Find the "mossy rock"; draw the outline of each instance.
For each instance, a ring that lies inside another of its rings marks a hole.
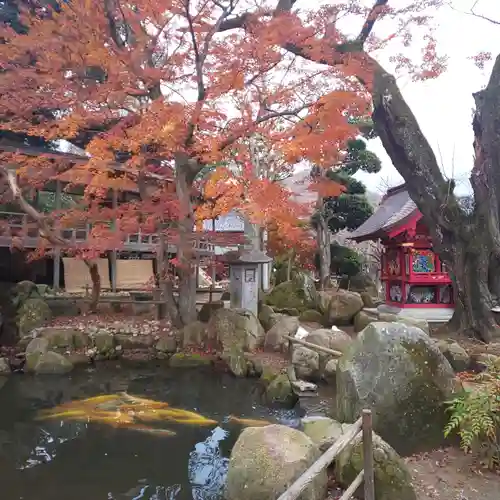
[[[240,435],[231,452],[227,476],[224,499],[229,500],[274,500],[282,494],[320,457],[320,453],[316,445],[303,433],[295,429],[280,425],[269,425],[261,427],[247,427]],[[303,500],[325,500],[327,491],[327,470],[322,470],[319,474],[315,475],[299,498]]]
[[[115,347],[116,343],[114,335],[112,333],[104,331],[99,331],[94,335],[93,342],[98,354],[106,355],[112,353]]]
[[[70,372],[73,368],[73,363],[64,356],[56,352],[48,351],[48,352],[41,354],[36,365],[34,369],[35,374],[46,375],[55,375],[64,374]]]
[[[176,368],[192,368],[206,366],[210,366],[214,360],[212,358],[195,353],[174,353],[170,358],[169,363],[171,367]]]
[[[209,302],[203,304],[198,315],[198,320],[204,323],[208,323],[213,312],[224,307],[224,303],[221,299],[220,301]]]
[[[73,328],[53,327],[46,327],[39,333],[40,337],[48,339],[50,349],[51,348],[77,348],[77,349],[85,347],[89,345],[89,337],[87,333]]]
[[[374,434],[373,439],[374,473],[376,500],[417,500],[417,496],[412,484],[412,477],[405,463],[395,450],[378,436]],[[335,465],[335,477],[341,486],[347,488],[363,469],[363,451],[362,438],[359,434],[337,457]],[[356,496],[361,497],[362,485]]]
[[[289,316],[298,317],[300,314],[297,308],[290,308],[278,309],[278,308],[274,310],[278,313],[284,314]]]
[[[399,453],[408,455],[443,444],[443,429],[448,420],[446,412],[446,402],[454,398],[461,389],[461,385],[455,377],[452,367],[427,334],[418,328],[396,323],[374,322],[367,326],[355,339],[339,361],[336,376],[336,400],[335,417],[342,422],[354,422],[364,408],[373,409],[373,429]]]
[[[232,374],[237,377],[247,377],[249,370],[249,363],[245,356],[243,351],[235,347],[232,347],[229,352],[227,352],[222,355],[222,359],[226,362]]]
[[[263,304],[259,312],[258,317],[259,320],[266,331],[270,329],[272,325],[270,325],[271,316],[275,314],[275,313],[272,307],[266,304]]]
[[[339,284],[340,288],[360,293],[363,292],[368,292],[369,295],[373,297],[378,297],[378,292],[377,287],[374,281],[368,274],[364,273],[360,273],[353,276],[348,277],[344,277],[341,279]]]
[[[29,298],[24,301],[18,310],[17,317],[17,321],[19,332],[21,336],[28,334],[34,329],[44,326],[51,318],[51,310],[45,301],[40,298]]]
[[[303,322],[312,323],[317,323],[321,324],[324,322],[324,318],[323,314],[318,311],[314,309],[307,309],[301,313],[299,317],[299,321]]]
[[[180,333],[181,341],[183,347],[188,347],[186,346],[193,345],[200,346],[204,345],[207,339],[207,324],[200,321],[195,321],[188,324],[183,327]]]
[[[268,295],[266,299],[267,304],[279,309],[296,309],[299,313],[307,309],[313,308],[315,304],[315,300],[312,298],[312,294],[302,286],[293,280],[291,281],[284,282],[274,287]]]
[[[43,338],[33,338],[26,347],[25,356],[26,361],[24,369],[29,372],[33,372],[41,356],[47,352],[49,348],[49,343],[47,339]]]
[[[297,402],[298,398],[294,392],[288,376],[287,374],[279,374],[268,384],[266,391],[266,398],[269,403],[280,404],[292,408]]]
[[[260,381],[262,382],[265,387],[267,387],[275,378],[281,374],[281,370],[272,366],[268,365],[264,365],[261,369]]]
[[[28,280],[24,280],[17,283],[11,290],[12,302],[16,307],[20,307],[27,300],[31,298],[41,298],[37,285],[33,282]]]
[[[369,325],[369,324],[378,320],[376,317],[362,310],[355,315],[354,320],[354,331],[357,333],[361,331]]]

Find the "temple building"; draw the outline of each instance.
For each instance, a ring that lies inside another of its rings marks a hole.
[[[428,230],[423,221],[422,215],[410,197],[404,184],[388,190],[374,214],[363,224],[350,235],[350,239],[359,242],[379,239],[383,247],[381,263],[381,279],[383,286],[385,303],[379,307],[379,311],[395,313],[404,316],[425,319],[429,321],[447,321],[453,313],[454,303],[452,282],[444,264],[434,252]]]

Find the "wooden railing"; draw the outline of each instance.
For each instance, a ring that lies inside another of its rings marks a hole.
[[[8,236],[23,236],[33,238],[38,238],[38,229],[33,221],[29,218],[27,214],[21,213],[0,211],[0,223],[8,227],[0,227],[0,233],[5,234],[8,230]],[[159,242],[159,235],[154,233],[144,233],[140,231],[126,235],[124,242],[125,246],[130,245],[144,245],[144,247],[149,247],[156,246]],[[73,243],[80,243],[86,241],[90,232],[91,228],[90,224],[84,223],[74,228],[65,228],[61,229],[61,235],[67,240]],[[201,240],[195,240],[194,246],[195,250],[213,254],[215,245],[209,242]]]
[[[364,483],[364,500],[375,500],[374,479],[373,447],[372,415],[371,410],[363,410],[362,415],[351,427],[348,431],[344,434],[310,467],[276,500],[296,500],[306,488],[310,485],[314,478],[332,463],[344,449],[356,439],[362,433],[363,457],[363,468],[338,500],[350,500],[354,495],[359,487]]]
[[[360,486],[364,483],[364,500],[375,500],[374,481],[373,444],[372,411],[367,409],[362,411],[362,416],[354,423],[348,431],[344,434],[308,469],[276,500],[296,500],[312,481],[319,474],[333,462],[343,450],[357,438],[362,433],[363,459],[363,468],[343,494],[338,500],[350,500]],[[292,356],[292,344],[296,343],[313,350],[339,357],[342,352],[313,344],[301,339],[285,335],[284,339],[288,340],[290,357]]]

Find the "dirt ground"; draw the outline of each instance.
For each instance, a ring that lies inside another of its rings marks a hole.
[[[498,500],[500,496],[500,474],[496,474],[480,468],[471,455],[467,455],[455,448],[448,448],[407,458],[407,464],[414,478],[414,483],[418,496],[418,500],[436,499],[441,500]]]

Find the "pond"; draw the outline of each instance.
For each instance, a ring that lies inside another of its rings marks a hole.
[[[246,423],[241,418],[263,420],[297,427],[299,420],[295,410],[274,409],[264,406],[255,382],[249,379],[237,379],[227,374],[211,370],[187,369],[170,370],[161,366],[126,366],[114,363],[76,372],[66,377],[14,376],[1,381],[0,396],[0,499],[9,500],[221,500],[231,448]],[[69,420],[60,415],[44,420],[39,418],[40,412],[66,403],[107,394],[125,394],[167,403],[169,408],[188,410],[213,421],[211,425],[196,425],[197,420],[190,420],[190,425],[161,422],[161,432],[145,432],[95,421]]]

